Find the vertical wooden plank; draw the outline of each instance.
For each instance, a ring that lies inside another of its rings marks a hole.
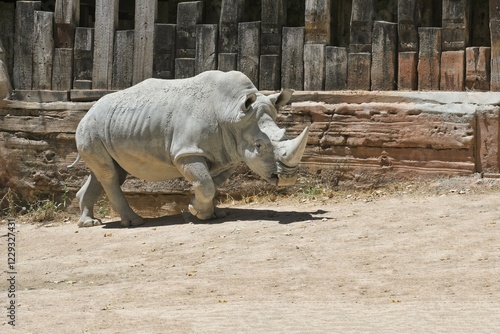
[[[364,53],[349,53],[348,56],[348,89],[355,90],[370,90],[370,84],[371,80],[370,76],[371,62],[371,54],[366,52]]]
[[[16,4],[16,9],[14,45],[14,55],[13,78],[14,89],[28,90],[32,88],[33,68],[33,51],[34,29],[35,11],[41,9],[41,1],[18,1]]]
[[[257,88],[258,87],[259,73],[260,45],[260,22],[244,22],[246,23],[239,23],[238,34],[239,43],[238,41],[238,70],[247,75]]]
[[[0,31],[2,32],[0,35],[0,42],[3,46],[4,54],[4,58],[3,60],[8,70],[8,74],[11,79],[13,76],[14,46],[14,42],[15,14],[15,3],[0,2],[0,13],[2,13],[0,16]]]
[[[353,0],[352,5],[350,40],[350,53],[371,52],[372,34],[372,29],[374,13],[374,0]]]
[[[70,90],[72,85],[73,69],[73,48],[56,48],[54,52],[53,66],[52,81],[52,90]]]
[[[80,0],[55,0],[54,18],[55,26],[54,36],[55,48],[73,48],[74,44],[74,37],[75,27],[79,24],[80,10]]]
[[[417,75],[418,53],[413,51],[409,51],[407,52],[400,52],[398,58],[398,90],[416,90],[418,87]]]
[[[174,24],[155,24],[153,67],[153,77],[165,79],[174,79],[174,74],[175,50],[176,27]]]
[[[193,1],[191,2],[183,2],[178,4],[177,15],[177,24],[176,49],[177,47],[176,57],[181,58],[195,58],[196,48],[196,25],[202,23],[203,17],[203,1]]]
[[[372,45],[371,83],[371,90],[394,90],[396,85],[397,53],[397,24],[395,23],[380,21],[375,21],[373,26]]]
[[[192,77],[195,75],[195,59],[193,58],[176,58],[175,61],[175,77],[176,79],[180,79]]]
[[[489,0],[489,17],[490,21],[495,20],[500,20],[500,0]]]
[[[418,28],[421,24],[422,6],[423,5],[422,0],[398,0],[398,29],[399,51],[402,52],[418,51]]]
[[[441,67],[440,90],[447,91],[464,91],[465,67],[465,52],[461,50],[459,51],[443,51],[441,55]]]
[[[500,20],[491,20],[490,23],[491,45],[491,83],[490,87],[491,91],[495,91],[496,92],[500,91]]]
[[[118,23],[118,0],[96,0],[94,48],[93,66],[92,87],[95,89],[111,89],[112,81],[112,72],[113,52],[115,31]]]
[[[54,43],[53,36],[53,24],[54,14],[51,12],[35,11],[34,27],[33,54],[33,77],[32,88],[36,90],[50,90],[52,83],[52,67]]]
[[[304,46],[304,90],[314,91],[317,90],[324,90],[325,78],[325,44],[318,44],[306,43]]]
[[[116,32],[115,39],[112,84],[111,88],[115,90],[124,89],[130,87],[133,83],[133,75],[135,70],[134,63],[134,51],[136,38],[135,37],[135,30],[120,30]]]
[[[347,62],[348,56],[346,47],[342,47],[326,46],[326,62],[325,85],[325,90],[343,90],[347,88]]]
[[[78,81],[90,81],[90,86],[91,86],[93,67],[93,47],[94,43],[93,39],[94,35],[94,28],[77,27],[75,30],[75,43],[73,60],[74,58],[74,80],[73,87],[76,89],[82,89],[83,87],[79,86]],[[89,89],[92,87],[84,87]]]
[[[281,82],[280,70],[281,64],[279,55],[261,55],[260,58],[259,81],[259,85],[258,88],[261,90],[280,90],[280,80]]]
[[[466,50],[466,74],[465,85],[468,90],[473,90],[490,91],[490,70],[491,48],[487,47],[468,47]]]
[[[418,90],[439,90],[440,84],[440,69],[441,47],[441,41],[442,37],[441,32],[441,28],[425,28],[421,27],[419,30],[419,43],[420,47],[419,50],[418,73]]]
[[[443,0],[442,5],[442,51],[464,50],[469,44],[469,27],[470,5],[470,0]]]
[[[218,69],[222,71],[228,71],[237,70],[238,64],[237,60],[238,58],[238,54],[236,53],[219,53],[218,56]]]
[[[215,24],[203,24],[197,26],[196,31],[196,41],[197,39],[196,47],[195,70],[195,75],[209,70],[217,70],[217,55],[218,33],[218,26]]]
[[[281,49],[282,28],[286,20],[286,0],[261,0],[261,31],[262,33],[260,46],[262,55],[281,55]]]
[[[284,27],[283,29],[282,52],[283,50],[282,57],[281,68],[282,78],[281,87],[298,90],[303,90],[304,76],[304,61],[303,57],[304,53],[304,43],[305,29],[302,27]]]
[[[242,18],[245,0],[222,0],[219,29],[219,53],[238,53],[238,25]]]
[[[133,62],[133,84],[135,84],[153,76],[153,64],[154,42],[154,25],[157,15],[157,0],[144,0],[140,1],[135,1],[135,22]]]
[[[10,97],[12,93],[12,88],[8,71],[6,63],[6,56],[3,45],[1,39],[0,42],[0,100],[10,98]]]
[[[305,42],[308,43],[323,44],[327,45],[331,43],[332,38],[331,33],[331,10],[332,0],[306,0],[305,5]]]

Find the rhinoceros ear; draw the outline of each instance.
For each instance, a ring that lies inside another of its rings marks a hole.
[[[242,111],[246,113],[247,112],[250,110],[252,104],[256,101],[257,97],[255,93],[248,93],[241,106]]]
[[[271,101],[275,106],[277,108],[284,106],[290,100],[292,95],[294,91],[290,89],[283,89],[280,93],[272,94],[268,96]]]

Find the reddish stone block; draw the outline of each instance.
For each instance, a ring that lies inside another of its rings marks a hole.
[[[465,85],[468,90],[477,90],[490,91],[490,66],[491,48],[487,47],[470,47],[466,49],[466,78]]]
[[[417,52],[400,52],[398,60],[398,90],[416,90],[418,86],[417,85],[417,69],[418,57]]]
[[[464,89],[465,56],[465,51],[446,51],[441,53],[441,71],[440,86],[440,90],[451,91],[463,91]]]

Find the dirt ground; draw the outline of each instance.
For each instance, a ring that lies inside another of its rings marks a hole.
[[[39,333],[497,333],[500,325],[500,181],[471,177],[405,184],[375,190],[351,191],[344,190],[326,195],[299,195],[285,199],[253,198],[251,203],[226,203],[228,217],[209,222],[201,222],[184,213],[149,219],[143,227],[122,229],[114,218],[101,227],[77,228],[75,215],[66,220],[42,224],[16,218],[16,327],[12,330],[7,315],[8,296],[6,235],[8,227],[5,220],[0,226],[2,270],[1,293],[2,314],[0,332]]]

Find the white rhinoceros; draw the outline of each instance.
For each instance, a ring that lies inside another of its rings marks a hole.
[[[240,72],[209,71],[188,79],[172,80],[148,79],[130,88],[107,95],[94,104],[78,125],[76,132],[76,143],[79,154],[91,170],[91,174],[77,194],[81,211],[78,226],[92,226],[102,223],[93,216],[93,208],[99,196],[105,191],[114,210],[120,214],[122,226],[142,225],[144,220],[131,209],[120,187],[128,174],[149,181],[158,181],[183,177],[193,185],[195,197],[189,206],[189,211],[198,218],[204,220],[223,216],[222,212],[214,207],[214,198],[217,187],[227,180],[239,162],[243,161],[255,172],[273,185],[292,185],[296,179],[296,168],[303,154],[307,140],[308,127],[294,140],[286,140],[285,131],[276,125],[277,107],[284,105],[291,97],[292,91],[287,90],[268,96],[261,95],[248,78]]]

